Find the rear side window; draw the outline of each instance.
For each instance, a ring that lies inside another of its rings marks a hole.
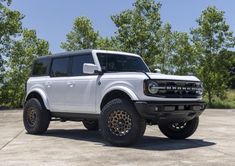
[[[93,58],[91,54],[82,54],[84,55],[73,56],[72,61],[72,76],[76,76],[87,75],[83,73],[83,64],[86,63],[90,63],[94,64],[94,62]]]
[[[59,58],[53,59],[51,69],[51,73],[49,74],[53,77],[58,77],[69,76],[68,68],[69,64],[69,57],[64,57],[66,58]]]
[[[49,67],[50,63],[50,59],[48,58],[42,58],[44,59],[39,59],[35,60],[34,64],[33,65],[32,76],[43,76],[48,75]]]

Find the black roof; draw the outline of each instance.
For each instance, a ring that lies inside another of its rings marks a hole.
[[[37,59],[40,59],[49,58],[47,59],[52,58],[59,57],[70,56],[82,54],[91,53],[92,51],[92,49],[86,49],[82,50],[70,52],[57,53],[55,54],[43,56],[38,57]]]

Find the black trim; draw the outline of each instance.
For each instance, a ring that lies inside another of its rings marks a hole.
[[[192,83],[190,82],[195,83],[203,83],[200,81],[186,80],[176,79],[178,80],[170,79],[152,79],[151,77],[151,80],[156,81],[166,81],[179,82],[188,82]]]
[[[200,114],[204,111],[206,107],[206,103],[202,101],[134,101],[134,104],[137,110],[141,117],[145,118],[147,120],[154,121],[152,122],[157,123],[160,121],[188,121],[196,117],[200,116]]]
[[[149,104],[164,105],[192,105],[197,104],[195,105],[200,104],[206,104],[206,102],[202,101],[143,101],[140,100],[136,101],[133,102],[137,103],[145,103]]]
[[[151,80],[151,77],[144,71],[141,72],[144,73],[148,78],[149,79]]]
[[[92,49],[83,49],[85,50],[75,51],[70,52],[58,53],[50,55],[42,56],[37,58],[37,59],[50,58],[64,57],[67,56],[65,57],[70,56],[79,55],[83,54],[92,53]]]
[[[183,83],[187,84],[192,83],[194,84],[199,83],[201,84],[203,82],[199,81],[189,81],[183,80],[185,81],[178,80],[174,80],[168,79],[170,80],[164,79],[165,80],[155,79],[145,79],[143,84],[144,94],[147,96],[153,97],[168,98],[186,98],[197,99],[201,98],[201,95],[195,92],[204,88],[199,87],[189,87],[185,86],[183,87],[179,87],[180,88],[180,89],[172,89],[173,86],[172,85],[169,85],[171,89],[167,89],[168,85],[166,84],[174,82],[172,83],[176,84],[174,83]],[[151,82],[149,81],[157,82],[155,83],[160,84],[160,87],[164,87],[166,89],[161,89],[160,91],[155,94],[151,94],[148,89],[148,82]],[[165,90],[167,92],[161,93],[160,93],[161,90]],[[187,90],[185,89],[181,89],[181,88],[191,88],[192,89]],[[174,85],[175,88],[179,88],[177,85]],[[198,88],[193,90],[192,88],[196,88]],[[162,84],[164,85],[161,85]],[[186,92],[187,91],[189,92]]]
[[[34,61],[31,67],[30,77],[39,77],[48,76],[52,77],[50,76],[52,61],[53,59],[58,58],[70,57],[77,56],[85,54],[92,54],[92,49],[85,49],[83,50],[71,52],[68,52],[60,53],[49,55],[41,56],[37,58],[34,59],[33,61]],[[36,60],[40,60],[41,59],[48,59],[50,61],[47,73],[46,75],[32,75],[33,67],[34,69],[34,64]],[[66,75],[65,77],[67,77]]]
[[[59,112],[51,112],[52,117],[60,118],[64,120],[70,120],[77,121],[81,121],[85,119],[90,119],[88,120],[93,119],[91,120],[95,119],[99,119],[100,115],[101,114],[95,114],[79,113],[75,113]]]

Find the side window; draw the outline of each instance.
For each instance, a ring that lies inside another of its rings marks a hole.
[[[67,58],[57,58],[53,59],[51,68],[51,72],[50,73],[52,77],[58,77],[69,76],[68,68],[69,64],[69,57],[65,57]]]
[[[105,54],[97,54],[98,56],[98,58],[102,71],[106,71],[107,69],[107,60],[108,62],[107,55]]]
[[[78,76],[87,75],[83,73],[83,64],[86,63],[93,63],[94,65],[94,61],[93,58],[91,54],[85,54],[81,55],[73,56],[72,65],[72,76]]]
[[[50,59],[48,58],[42,58],[44,59],[39,59],[35,60],[34,64],[33,65],[32,76],[43,76],[48,75],[48,71],[50,63]]]

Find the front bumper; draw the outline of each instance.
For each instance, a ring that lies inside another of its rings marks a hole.
[[[206,107],[206,103],[202,101],[135,101],[134,104],[140,116],[144,118],[152,123],[167,122],[171,121],[172,122],[188,121],[198,116],[204,111]]]

